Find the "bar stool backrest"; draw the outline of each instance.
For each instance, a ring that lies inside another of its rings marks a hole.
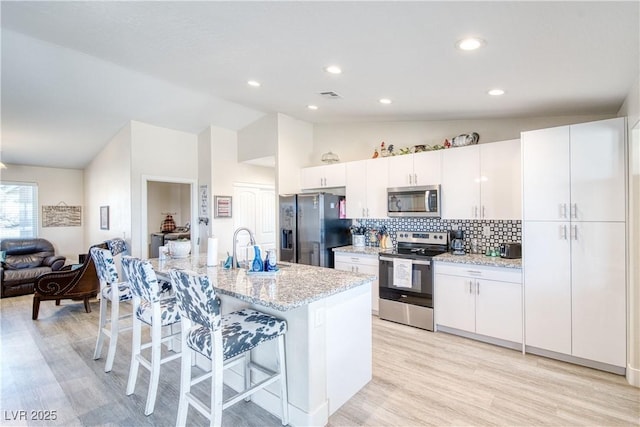
[[[122,261],[122,267],[129,280],[131,291],[134,295],[139,297],[144,300],[154,303],[160,301],[160,287],[155,273],[151,265],[148,261],[128,256],[123,256]]]
[[[107,284],[117,283],[119,281],[118,274],[114,259],[112,254],[109,250],[96,247],[92,247],[90,250],[90,254],[93,259],[100,282]]]
[[[220,329],[221,321],[221,315],[220,311],[221,301],[216,295],[215,291],[209,280],[208,276],[187,271],[174,269],[170,271],[171,282],[176,294],[176,297],[181,316],[189,319],[195,323],[204,326],[213,331]]]

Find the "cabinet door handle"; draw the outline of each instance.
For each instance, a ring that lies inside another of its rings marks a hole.
[[[486,206],[482,205],[482,211],[481,209],[482,217],[483,218],[485,218],[486,214],[485,216],[485,207]]]
[[[362,216],[365,217],[365,208],[362,208]]]
[[[560,204],[559,205],[559,212],[560,218],[567,218],[567,205],[566,203],[562,203]]]
[[[469,282],[469,293],[471,294],[473,293],[472,288],[473,282],[471,279]]]
[[[412,184],[412,174],[410,174],[408,175],[409,179],[409,184]]]
[[[480,293],[480,285],[479,287],[480,283],[476,281],[476,294],[479,295]]]
[[[417,184],[418,184],[417,175],[418,174],[414,173],[414,183]]]
[[[566,225],[562,225],[561,228],[561,237],[563,240],[567,240],[567,227]]]
[[[474,206],[474,218],[478,218],[478,206]]]
[[[577,241],[578,240],[577,225],[573,225],[572,228],[572,238]]]
[[[369,213],[369,209],[367,206],[366,211],[366,216],[369,217],[370,216]]]
[[[577,203],[574,203],[570,205],[570,217],[572,218],[576,218],[577,220]]]
[[[359,266],[356,266],[355,268],[357,273],[358,272],[359,274]]]

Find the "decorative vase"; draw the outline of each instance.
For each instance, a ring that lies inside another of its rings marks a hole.
[[[254,245],[254,258],[252,264],[251,271],[258,272],[263,271],[263,263],[261,257],[261,253],[260,248],[258,245]]]

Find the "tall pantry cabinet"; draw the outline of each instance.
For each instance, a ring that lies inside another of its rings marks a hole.
[[[525,344],[530,351],[543,350],[575,357],[596,363],[595,367],[616,371],[623,370],[626,364],[626,285],[625,118],[600,121],[526,132],[522,132],[523,204],[523,275],[525,294]]]

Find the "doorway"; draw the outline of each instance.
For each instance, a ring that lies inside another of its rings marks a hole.
[[[192,253],[198,253],[199,238],[197,228],[192,228],[191,224],[197,224],[196,197],[196,181],[176,178],[156,177],[143,177],[142,194],[141,230],[142,256],[148,258],[153,257],[152,244],[158,244],[160,238],[163,242],[166,237],[161,235],[161,224],[167,215],[172,215],[177,228],[178,237],[191,239]]]

